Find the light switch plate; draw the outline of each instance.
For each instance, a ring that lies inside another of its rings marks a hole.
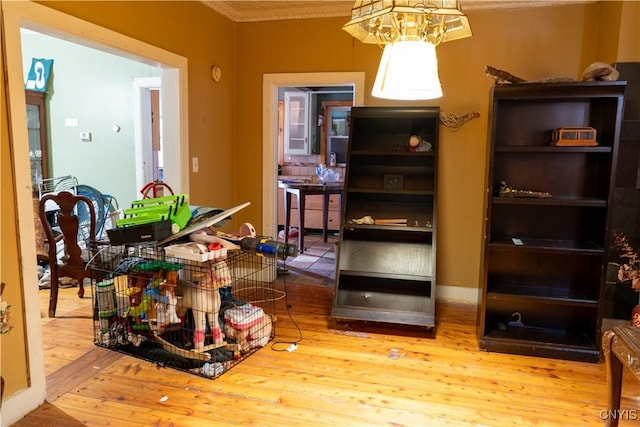
[[[80,141],[83,142],[91,142],[91,133],[89,132],[80,132]]]

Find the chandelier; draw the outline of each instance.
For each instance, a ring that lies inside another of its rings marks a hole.
[[[350,21],[342,28],[361,42],[376,44],[384,48],[383,54],[371,95],[382,98],[406,100],[433,99],[443,96],[439,79],[437,58],[435,47],[441,43],[471,36],[471,31],[468,19],[461,9],[459,0],[434,0],[426,2],[411,0],[357,0],[352,9]]]

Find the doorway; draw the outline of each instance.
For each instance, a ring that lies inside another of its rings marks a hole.
[[[278,187],[277,182],[278,176],[277,171],[278,167],[278,119],[279,115],[278,98],[278,91],[280,87],[297,87],[348,86],[353,89],[353,106],[364,106],[364,86],[365,72],[337,72],[335,73],[299,73],[265,74],[263,78],[263,126],[263,172],[262,181],[263,189],[262,212],[263,235],[276,237],[278,233],[277,208]]]
[[[50,58],[53,63],[53,75],[46,92],[39,92],[45,96],[47,115],[46,125],[48,156],[46,178],[71,175],[77,178],[80,184],[91,186],[101,193],[107,193],[124,206],[128,206],[130,202],[140,198],[140,190],[147,183],[161,178],[160,136],[161,132],[160,121],[160,113],[161,68],[144,63],[40,32],[21,28],[21,50],[23,57],[23,74],[27,73],[33,58]],[[76,136],[82,131],[91,135],[87,142],[81,143]],[[113,179],[109,165],[118,163],[118,179]],[[104,167],[94,167],[97,158],[102,159]]]
[[[33,218],[28,142],[22,61],[20,28],[25,28],[105,51],[161,68],[163,128],[165,163],[165,178],[180,191],[188,191],[188,140],[187,123],[187,111],[179,106],[188,105],[187,92],[187,62],[186,58],[68,15],[34,2],[1,2],[4,56],[3,63],[6,68],[6,97],[8,104],[9,129],[12,139],[12,162],[14,166],[16,211],[17,218]],[[43,364],[42,340],[38,333],[41,320],[37,286],[22,286],[26,329],[35,333],[27,333],[29,387],[4,400],[3,417],[16,420],[42,402],[46,390]],[[18,246],[19,256],[22,260],[35,260],[32,262],[22,262],[20,274],[25,284],[37,277],[34,231],[33,221],[17,221],[17,235],[24,237]]]
[[[161,79],[157,77],[149,77],[147,78],[135,78],[133,82],[134,98],[134,132],[136,165],[141,165],[136,170],[136,189],[142,189],[144,185],[151,182],[164,180],[164,158],[162,154],[162,125],[161,102]]]
[[[119,146],[109,153],[119,152],[129,156],[126,162],[132,165],[125,201],[134,199],[139,195],[138,190],[147,182],[157,179],[161,168],[163,178],[177,191],[186,191],[188,187],[188,149],[186,128],[180,124],[185,121],[185,113],[177,106],[186,104],[186,58],[147,45],[119,34],[99,35],[100,31],[93,28],[101,28],[72,17],[49,19],[46,25],[25,17],[19,24],[20,28],[29,30],[77,48],[90,48],[83,51],[103,52],[106,56],[117,58],[114,65],[127,62],[139,64],[155,70],[159,77],[142,78],[135,83],[133,89],[127,89],[129,94],[134,93],[132,105],[136,122],[143,119],[139,115],[144,114],[148,119],[152,101],[146,99],[156,90],[162,92],[159,108],[162,112],[161,126],[157,129],[164,142],[164,159],[153,160],[152,152],[143,155],[141,146],[144,137],[150,142],[151,132],[142,132],[140,123],[135,123],[134,135],[129,139],[123,134],[123,141],[136,141],[136,148],[122,149],[126,146]],[[114,118],[112,138],[112,143],[116,141],[115,135],[122,130]],[[55,26],[60,20],[69,19],[70,23],[62,29]],[[14,39],[22,54],[22,34]],[[19,109],[18,100],[12,97],[11,110]],[[7,54],[10,63],[12,58],[12,46],[8,46]],[[73,140],[67,136],[56,138],[56,142]],[[81,173],[90,176],[94,175],[84,166]],[[13,37],[8,27],[6,40],[10,42]],[[13,74],[9,72],[10,91],[12,86]],[[105,149],[105,144],[96,144],[92,147]],[[16,79],[22,84],[22,76],[15,75]],[[18,63],[23,63],[21,55],[16,57]],[[95,35],[99,40],[86,39]],[[112,130],[112,125],[109,121],[107,129]],[[72,136],[75,130],[67,127]],[[59,115],[56,124],[62,122]],[[109,157],[101,157],[104,161],[108,161]],[[59,173],[54,166],[53,174]],[[76,116],[64,116],[65,126],[67,117]],[[96,122],[103,128],[104,123]],[[97,129],[95,122],[91,128]],[[59,114],[72,114],[65,111]],[[94,109],[93,105],[85,109]],[[122,180],[126,175],[120,174]],[[77,131],[84,130],[78,127]],[[48,13],[58,14],[54,11]],[[61,93],[56,97],[60,99]],[[88,29],[82,27],[93,27]]]

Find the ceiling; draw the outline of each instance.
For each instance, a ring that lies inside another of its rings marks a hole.
[[[252,22],[297,19],[334,17],[349,17],[354,1],[334,0],[299,1],[289,0],[272,1],[262,0],[255,1],[235,0],[200,0],[206,5],[235,22]],[[557,6],[569,4],[592,3],[599,0],[517,0],[513,1],[495,0],[461,0],[463,11],[514,8]]]

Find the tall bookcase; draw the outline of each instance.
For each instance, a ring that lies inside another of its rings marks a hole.
[[[431,327],[435,326],[436,196],[439,109],[423,107],[388,108],[384,107],[353,107],[351,111],[350,132],[344,194],[342,202],[342,220],[338,261],[332,316],[337,319],[350,319]],[[425,142],[419,146],[425,151],[410,151],[409,140],[413,134]],[[375,224],[357,224],[365,216],[373,217]],[[385,220],[401,220],[407,222],[398,224],[381,223]]]
[[[599,360],[607,245],[617,161],[625,82],[588,82],[584,83],[539,83],[495,85],[492,95],[484,260],[484,279],[478,329],[480,348],[491,351],[594,362]],[[591,127],[597,131],[597,146],[556,146],[551,144],[552,132],[563,127]],[[498,191],[503,181],[512,192]]]

